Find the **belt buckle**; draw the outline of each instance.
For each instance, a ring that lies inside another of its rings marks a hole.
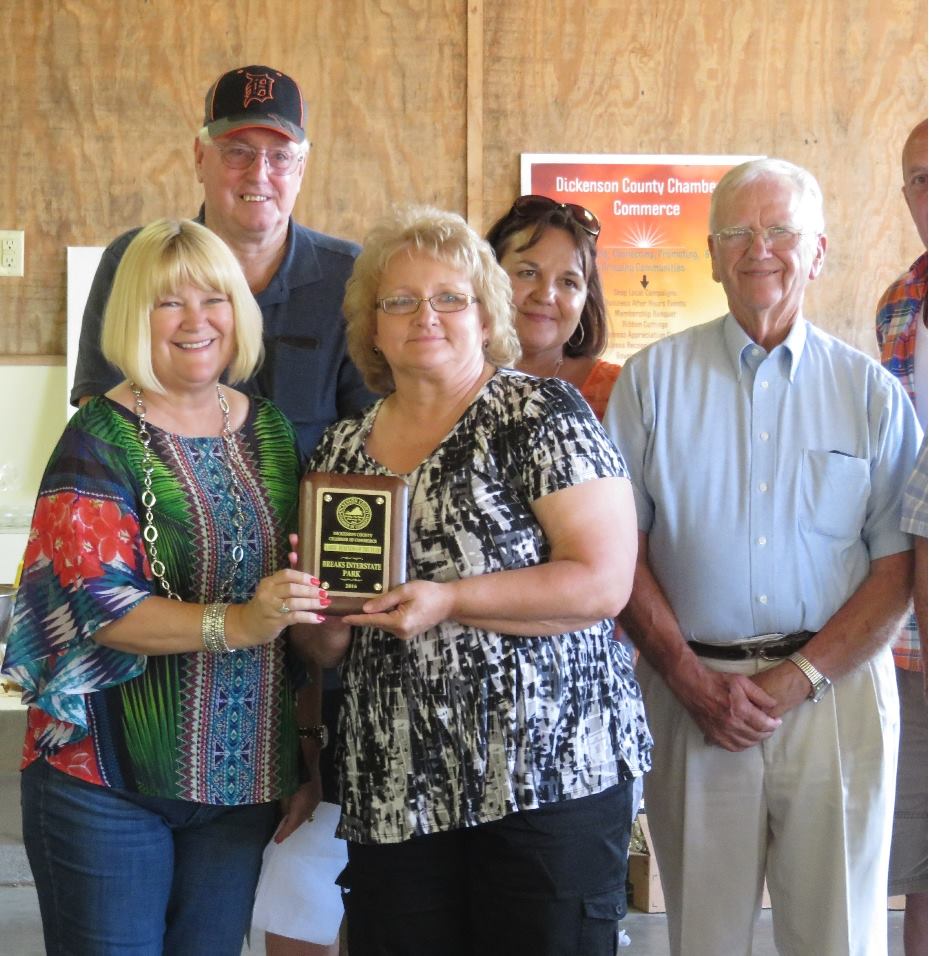
[[[781,656],[769,656],[768,649],[782,644],[787,635],[782,633],[777,633],[761,636],[770,639],[759,641],[756,647],[751,648],[752,656],[767,661],[773,661],[780,660]]]

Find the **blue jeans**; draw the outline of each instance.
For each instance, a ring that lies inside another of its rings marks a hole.
[[[153,797],[93,785],[56,770],[40,758],[22,772],[21,789],[24,842],[38,892],[46,950],[49,955],[104,956],[119,954],[190,956],[239,956],[250,922],[253,900],[264,848],[278,819],[275,803],[226,807]]]

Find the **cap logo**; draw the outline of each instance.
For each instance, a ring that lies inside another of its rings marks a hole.
[[[273,99],[273,89],[276,79],[266,74],[254,74],[246,73],[246,83],[244,91],[243,108],[247,108],[253,101],[260,104]]]

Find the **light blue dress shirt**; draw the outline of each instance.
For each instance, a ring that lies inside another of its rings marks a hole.
[[[687,640],[738,641],[760,634],[818,630],[847,601],[868,574],[871,560],[909,549],[912,540],[900,530],[901,501],[920,441],[919,426],[905,390],[879,363],[799,319],[783,343],[768,353],[750,339],[731,314],[661,340],[634,355],[625,366],[612,395],[603,424],[626,458],[634,489],[640,531],[648,533],[650,563]]]

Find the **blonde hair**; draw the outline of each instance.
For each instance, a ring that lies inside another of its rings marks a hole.
[[[192,221],[160,219],[143,228],[130,242],[117,269],[104,315],[101,344],[104,357],[120,369],[127,378],[147,390],[164,394],[164,388],[157,378],[152,367],[150,314],[159,298],[176,291],[185,284],[221,292],[230,298],[234,318],[235,352],[227,371],[227,382],[234,384],[250,378],[263,359],[262,316],[237,259],[223,240],[204,226]]]
[[[514,309],[509,278],[497,261],[492,248],[457,214],[422,205],[405,205],[397,208],[369,232],[346,287],[343,310],[347,323],[347,345],[349,354],[369,389],[384,395],[395,388],[392,372],[384,356],[374,350],[378,287],[391,258],[403,249],[418,252],[461,271],[471,282],[486,329],[485,358],[495,366],[512,366],[521,354],[514,324]]]

